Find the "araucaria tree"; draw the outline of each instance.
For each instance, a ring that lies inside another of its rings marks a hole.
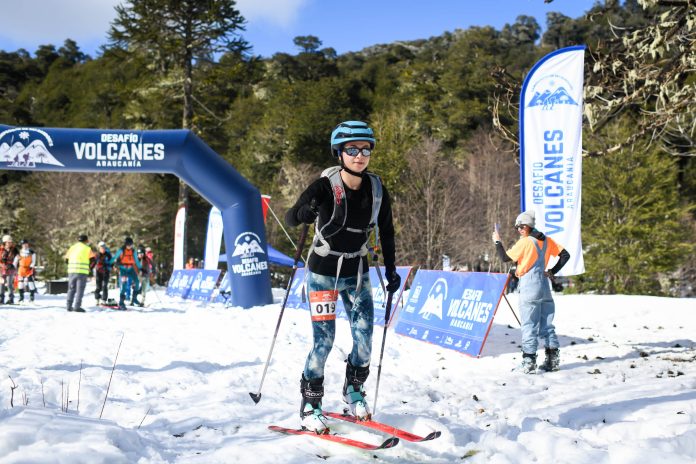
[[[117,14],[109,32],[111,44],[129,53],[147,57],[156,67],[158,73],[167,78],[175,77],[181,91],[182,105],[182,128],[196,130],[194,117],[195,85],[195,68],[214,64],[215,55],[226,52],[241,54],[248,50],[249,46],[239,33],[244,30],[245,20],[237,9],[235,0],[130,0],[116,7]],[[188,207],[188,190],[185,184],[180,183],[179,194],[179,203]]]

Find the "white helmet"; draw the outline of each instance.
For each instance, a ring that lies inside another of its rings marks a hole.
[[[9,235],[4,235],[2,238],[2,242],[4,243],[9,242],[13,242],[13,240],[11,236]]]

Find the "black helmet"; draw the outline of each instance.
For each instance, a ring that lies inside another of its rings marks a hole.
[[[79,234],[78,240],[79,242],[83,242],[84,243],[88,241],[88,236],[85,234],[81,234],[80,236]]]
[[[126,237],[124,241],[124,244],[127,245],[133,245],[133,239],[130,237]]]
[[[20,245],[27,244],[30,242],[26,239],[21,239],[19,243]]]
[[[145,254],[145,249],[141,247],[139,249],[138,247],[137,254]]]

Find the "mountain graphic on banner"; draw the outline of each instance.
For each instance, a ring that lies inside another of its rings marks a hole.
[[[536,92],[527,107],[541,106],[545,109],[552,109],[554,105],[558,104],[577,105],[573,98],[567,92],[564,87],[560,87],[551,93],[551,90],[546,90],[542,93]]]
[[[38,164],[47,164],[59,166],[63,166],[48,150],[45,145],[41,140],[34,140],[25,147],[20,141],[16,142],[11,146],[5,142],[0,145],[0,162],[5,162],[10,163],[9,166],[17,166],[32,167]]]
[[[251,240],[245,243],[241,243],[236,246],[232,256],[237,256],[252,255],[258,253],[264,254],[264,252],[257,240]]]

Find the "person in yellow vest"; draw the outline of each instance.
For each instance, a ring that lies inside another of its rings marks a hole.
[[[87,280],[90,270],[90,260],[93,254],[88,241],[88,236],[83,234],[78,237],[78,242],[71,246],[65,255],[68,265],[68,276],[69,280],[67,298],[67,310],[75,312],[85,312],[81,305]]]

